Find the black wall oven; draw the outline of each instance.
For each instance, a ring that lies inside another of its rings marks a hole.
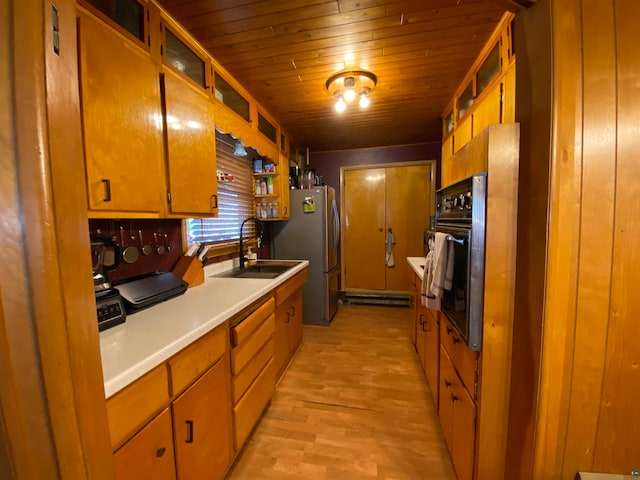
[[[486,210],[486,173],[481,173],[439,190],[436,194],[436,232],[447,234],[447,241],[453,245],[454,256],[452,288],[444,291],[441,302],[441,309],[458,331],[472,350],[480,351],[482,346],[483,305],[484,289],[485,230]]]

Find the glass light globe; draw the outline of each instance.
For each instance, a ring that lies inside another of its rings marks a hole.
[[[343,112],[346,108],[346,104],[341,96],[336,103],[335,106],[336,111],[341,112]]]
[[[347,89],[344,93],[344,100],[347,100],[345,101],[350,102],[354,100],[356,96],[356,92],[352,89]]]
[[[370,102],[370,101],[365,93],[361,94],[359,102],[359,106],[362,108],[366,108],[369,106]]]

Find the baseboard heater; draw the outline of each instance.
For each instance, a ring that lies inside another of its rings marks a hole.
[[[344,292],[343,299],[343,304],[374,304],[400,306],[410,306],[411,302],[411,298],[409,294],[396,294],[383,292],[379,293],[371,292]]]

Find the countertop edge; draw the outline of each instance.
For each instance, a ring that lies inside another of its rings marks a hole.
[[[417,274],[420,279],[422,279],[424,271],[423,268],[426,262],[426,257],[407,257],[407,261],[412,270]]]
[[[308,260],[301,260],[299,264],[274,279],[238,279],[212,276],[225,270],[214,264],[205,268],[205,283],[191,288],[182,295],[130,316],[125,323],[99,333],[100,341],[105,398],[109,398],[201,337],[224,323],[234,315],[309,266]],[[183,311],[186,316],[191,311],[193,318],[177,320],[173,317]],[[147,336],[145,330],[155,329]],[[150,340],[147,346],[145,339]]]

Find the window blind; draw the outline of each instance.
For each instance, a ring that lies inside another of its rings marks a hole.
[[[246,148],[248,155],[244,157],[234,156],[235,140],[229,135],[216,131],[216,153],[218,184],[218,218],[193,218],[187,220],[187,241],[189,246],[196,241],[203,243],[224,244],[237,242],[239,238],[239,230],[244,219],[255,215],[255,204],[253,186],[252,160],[260,155],[250,148]],[[244,238],[250,238],[255,236],[255,227],[253,222],[248,222],[243,229]]]

